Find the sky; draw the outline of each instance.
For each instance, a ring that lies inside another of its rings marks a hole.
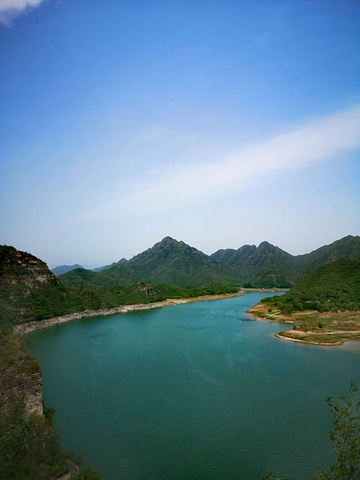
[[[50,266],[78,263],[89,269],[138,254],[168,235],[210,254],[221,248],[238,248],[245,244],[258,244],[266,240],[295,255],[306,253],[348,235],[360,235],[360,2],[354,0],[0,0],[0,242],[36,255]]]

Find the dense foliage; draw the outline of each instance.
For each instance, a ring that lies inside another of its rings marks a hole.
[[[263,299],[262,302],[266,303],[277,308],[286,313],[290,313],[295,311],[312,310],[316,310],[322,312],[328,311],[349,310],[360,310],[360,260],[342,259],[330,264],[324,265],[313,270],[306,274],[302,280],[289,291],[282,296]]]
[[[2,433],[0,443],[0,469],[2,478],[10,480],[40,480],[57,479],[69,471],[68,461],[71,455],[62,450],[56,437],[50,416],[28,415],[23,404],[19,402],[0,409],[0,429]]]

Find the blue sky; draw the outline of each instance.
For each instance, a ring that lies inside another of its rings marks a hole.
[[[306,253],[349,234],[360,234],[360,3],[355,0],[266,0],[200,1],[0,0],[0,209],[0,242],[37,255],[51,266],[78,263],[90,268],[133,256],[168,235],[192,245],[209,254],[218,249],[268,241],[293,254]]]

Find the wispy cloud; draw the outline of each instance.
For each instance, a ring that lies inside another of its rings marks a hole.
[[[0,0],[0,23],[6,26],[11,26],[14,19],[20,15],[28,12],[33,8],[40,6],[45,0]]]
[[[152,177],[150,186],[146,186],[142,177],[132,187],[131,192],[109,202],[87,215],[87,219],[97,219],[118,216],[120,211],[133,214],[162,213],[185,206],[196,207],[200,202],[209,200],[214,201],[222,197],[238,193],[260,179],[276,179],[281,172],[293,169],[308,167],[320,161],[340,160],[343,152],[360,147],[360,104],[350,109],[325,117],[309,121],[241,151],[237,154],[211,163],[204,162],[193,167],[175,165],[162,176]]]

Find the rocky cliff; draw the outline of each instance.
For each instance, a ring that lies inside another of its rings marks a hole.
[[[21,284],[33,288],[38,288],[42,286],[53,285],[57,285],[58,281],[50,271],[45,263],[36,257],[28,253],[16,249],[10,246],[0,246],[0,285],[12,285]]]
[[[38,363],[27,352],[21,339],[13,333],[12,325],[27,316],[25,300],[30,297],[31,290],[37,290],[49,285],[57,285],[58,281],[48,269],[45,263],[32,255],[8,246],[0,246],[0,359],[1,363],[0,378],[0,398],[5,406],[20,402],[24,402],[27,412],[42,415],[43,411],[42,386],[42,379]],[[20,301],[21,307],[18,307]]]

